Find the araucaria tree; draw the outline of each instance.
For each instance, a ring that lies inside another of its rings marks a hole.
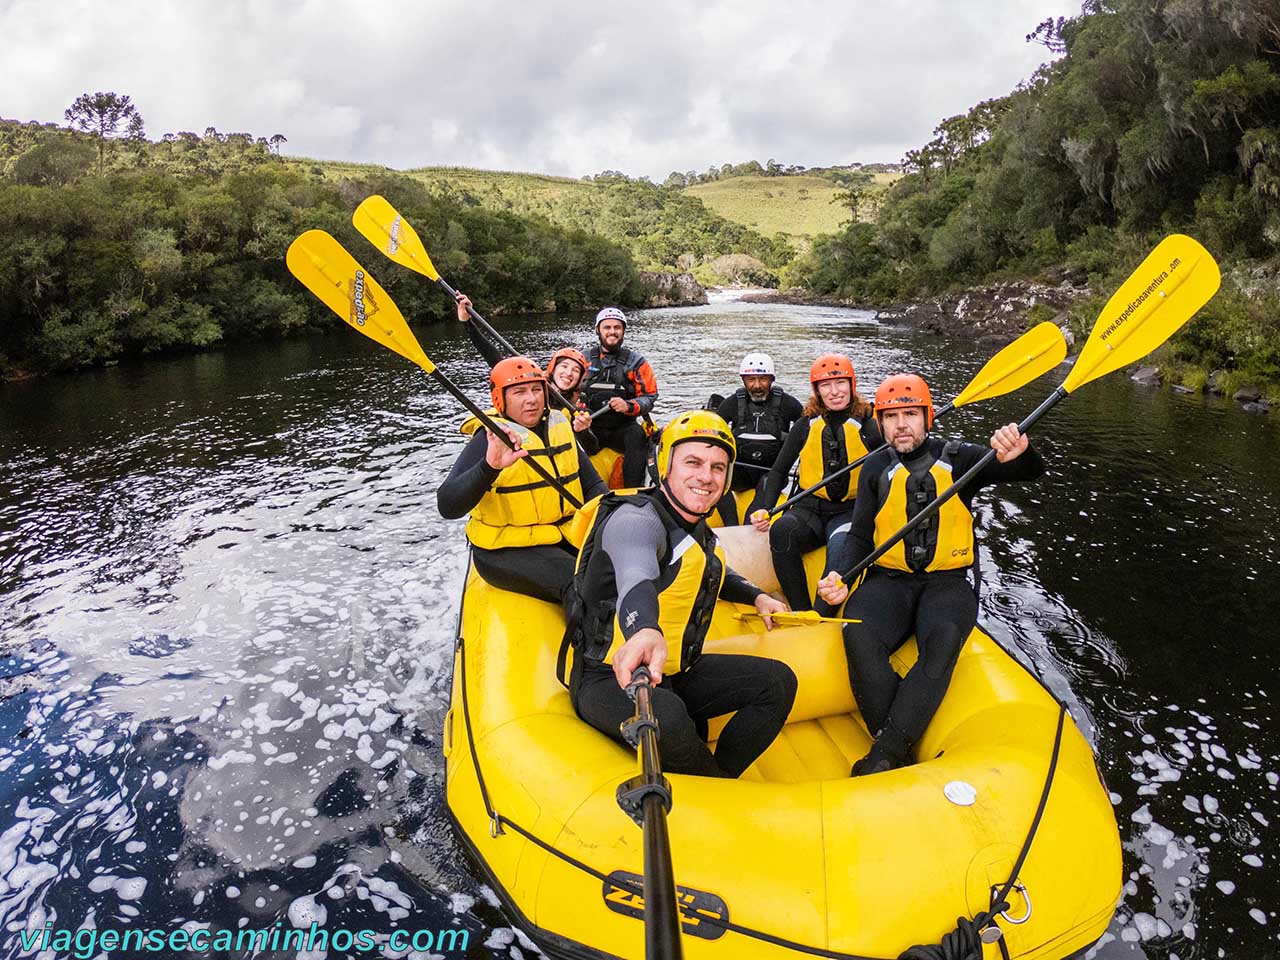
[[[69,126],[97,136],[98,162],[98,172],[101,177],[107,139],[114,137],[123,130],[130,139],[139,140],[144,136],[142,117],[127,95],[99,91],[95,93],[84,93],[63,113]]]

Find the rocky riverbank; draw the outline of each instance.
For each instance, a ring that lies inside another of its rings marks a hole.
[[[1078,316],[1073,324],[1072,307],[1093,294],[1083,275],[1059,271],[1037,281],[1012,280],[880,308],[834,296],[814,295],[798,289],[755,292],[740,297],[747,302],[837,306],[873,310],[881,323],[907,326],[949,338],[989,342],[994,346],[1009,343],[1038,321],[1051,320],[1063,328],[1071,345],[1076,333],[1085,334]],[[1274,391],[1265,383],[1243,383],[1239,373],[1190,367],[1170,359],[1170,351],[1158,351],[1152,362],[1134,368],[1130,374],[1133,381],[1151,386],[1169,385],[1174,391],[1230,397],[1249,413],[1269,413],[1274,407]],[[1257,270],[1237,286],[1247,296],[1264,295],[1275,285],[1275,273],[1255,277]]]
[[[1027,329],[1032,320],[1053,319],[1065,328],[1067,321],[1066,311],[1073,303],[1089,295],[1090,290],[1082,278],[1064,275],[1055,282],[1009,281],[936,296],[921,300],[880,307],[829,295],[815,295],[796,289],[746,294],[741,299],[747,302],[837,306],[873,310],[882,323],[909,326],[923,331],[956,338],[1010,342]]]
[[[640,272],[640,281],[648,293],[642,306],[647,308],[704,305],[709,302],[707,292],[690,273]]]

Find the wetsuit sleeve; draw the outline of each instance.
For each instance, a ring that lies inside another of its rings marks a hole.
[[[781,412],[784,422],[783,428],[789,431],[795,424],[804,418],[803,404],[796,398],[787,393],[784,398],[781,408]]]
[[[455,463],[448,476],[438,489],[437,498],[439,513],[446,519],[457,519],[466,515],[477,505],[502,472],[490,466],[485,457],[488,443],[486,430],[480,429],[473,436]]]
[[[473,320],[464,324],[471,340],[491,368],[506,356],[499,346],[488,339]]]
[[[579,432],[574,433],[580,448],[588,456],[593,455],[599,451],[601,447],[600,440],[596,437],[591,428],[587,428],[589,429]]]
[[[591,431],[585,431],[576,435],[579,442],[579,476],[585,500],[589,500],[607,492],[608,488],[589,458],[583,451],[581,439]],[[598,441],[595,446],[598,448]]]
[[[757,597],[765,592],[731,569],[727,567],[718,598],[730,602],[752,605]]]
[[[793,425],[766,479],[764,491],[759,500],[763,503],[775,504],[783,489],[789,473],[799,456],[809,432],[808,419],[802,419]]]
[[[994,458],[961,490],[960,494],[968,503],[984,487],[999,483],[1030,480],[1040,477],[1045,471],[1044,459],[1034,445],[1029,445],[1027,450],[1017,458],[1006,463],[1001,463]],[[954,457],[954,465],[958,475],[962,475],[990,451],[991,447],[965,443]]]
[[[629,639],[642,628],[659,629],[659,607],[657,582],[659,575],[659,560],[666,546],[666,530],[652,509],[628,505],[620,507],[610,516],[601,536],[600,548],[612,565],[617,592],[616,621],[624,638]]]
[[[859,563],[873,551],[875,517],[879,504],[878,482],[881,471],[864,468],[860,475],[849,534],[843,540],[843,548],[830,565],[831,569],[843,572]]]
[[[631,378],[637,394],[636,398],[630,401],[628,412],[634,416],[641,416],[650,413],[656,401],[658,393],[658,388],[653,371],[648,361],[641,358],[636,366],[628,372]]]

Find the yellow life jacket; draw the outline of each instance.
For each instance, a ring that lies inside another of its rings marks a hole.
[[[875,561],[876,565],[899,571],[922,572],[967,568],[975,562],[974,517],[959,495],[953,496],[937,512]],[[877,547],[886,541],[913,516],[953,482],[952,458],[958,445],[948,444],[926,470],[923,464],[912,473],[895,455],[886,467],[879,486],[881,501],[875,517],[874,540]],[[907,509],[909,503],[914,507],[909,516]]]
[[[808,436],[800,452],[798,482],[801,488],[807,488],[821,481],[825,476],[865,455],[868,451],[861,438],[862,421],[850,417],[843,422],[841,435],[838,439],[830,433],[824,440],[824,433],[828,425],[822,414],[810,418]],[[849,473],[847,491],[841,502],[855,500],[861,467]],[[830,501],[832,497],[829,485],[816,492],[816,496]],[[843,443],[845,455],[843,461],[838,457],[836,443]]]
[[[548,413],[548,443],[544,444],[536,431],[501,417],[491,408],[488,413],[496,422],[512,429],[520,436],[522,447],[529,451],[529,456],[502,470],[492,486],[472,510],[465,530],[467,538],[474,546],[487,549],[555,544],[565,538],[564,530],[575,511],[559,492],[529,467],[528,460],[535,458],[579,500],[583,500],[576,438],[569,420],[559,410]],[[483,426],[474,416],[463,423],[461,432],[470,436]]]
[[[667,549],[659,559],[658,598],[658,626],[669,644],[664,676],[674,674],[692,665],[700,655],[727,568],[724,554],[714,533],[701,520],[690,533],[677,521],[656,490],[646,489],[630,494],[610,492],[584,506],[583,512],[590,512],[590,522],[579,557],[573,585],[566,600],[568,627],[558,669],[564,681],[566,647],[571,643],[577,656],[584,656],[588,661],[610,663],[625,639],[615,617],[617,595],[584,597],[580,591],[590,560],[598,547],[599,535],[608,516],[625,503],[652,503],[668,535]]]

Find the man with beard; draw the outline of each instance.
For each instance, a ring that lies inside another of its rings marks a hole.
[[[643,356],[623,346],[627,323],[626,315],[618,307],[606,306],[596,314],[595,329],[599,343],[587,355],[588,369],[580,390],[592,411],[607,406],[607,410],[594,418],[591,428],[601,444],[623,454],[622,480],[625,487],[639,487],[644,484],[648,459],[648,439],[639,418],[648,416],[656,401],[658,390],[653,370]]]
[[[769,471],[781,450],[785,436],[803,415],[803,404],[776,384],[774,363],[768,354],[754,352],[746,355],[739,368],[743,386],[718,405],[717,412],[731,427],[737,443],[737,458],[731,492],[722,498],[716,509],[727,527],[741,523],[733,493],[754,488],[757,494],[742,517],[748,517],[758,509],[769,509],[774,505],[761,502],[761,496]]]
[[[977,559],[972,502],[978,491],[989,484],[1035,479],[1044,472],[1044,461],[1014,423],[999,428],[989,441],[997,456],[933,515],[873,563],[847,604],[844,616],[863,621],[843,628],[852,691],[869,731],[875,738],[868,754],[853,765],[853,776],[889,771],[912,763],[912,746],[921,738],[944,696],[961,649],[977,620],[977,597],[965,574]],[[896,374],[886,379],[876,391],[874,411],[886,444],[862,466],[850,532],[834,571],[851,569],[886,541],[988,452],[985,447],[930,436],[934,410],[928,385],[916,374]],[[914,633],[919,651],[917,662],[900,680],[889,658]],[[818,584],[819,597],[835,607],[844,602],[849,593],[838,572],[832,572]]]

